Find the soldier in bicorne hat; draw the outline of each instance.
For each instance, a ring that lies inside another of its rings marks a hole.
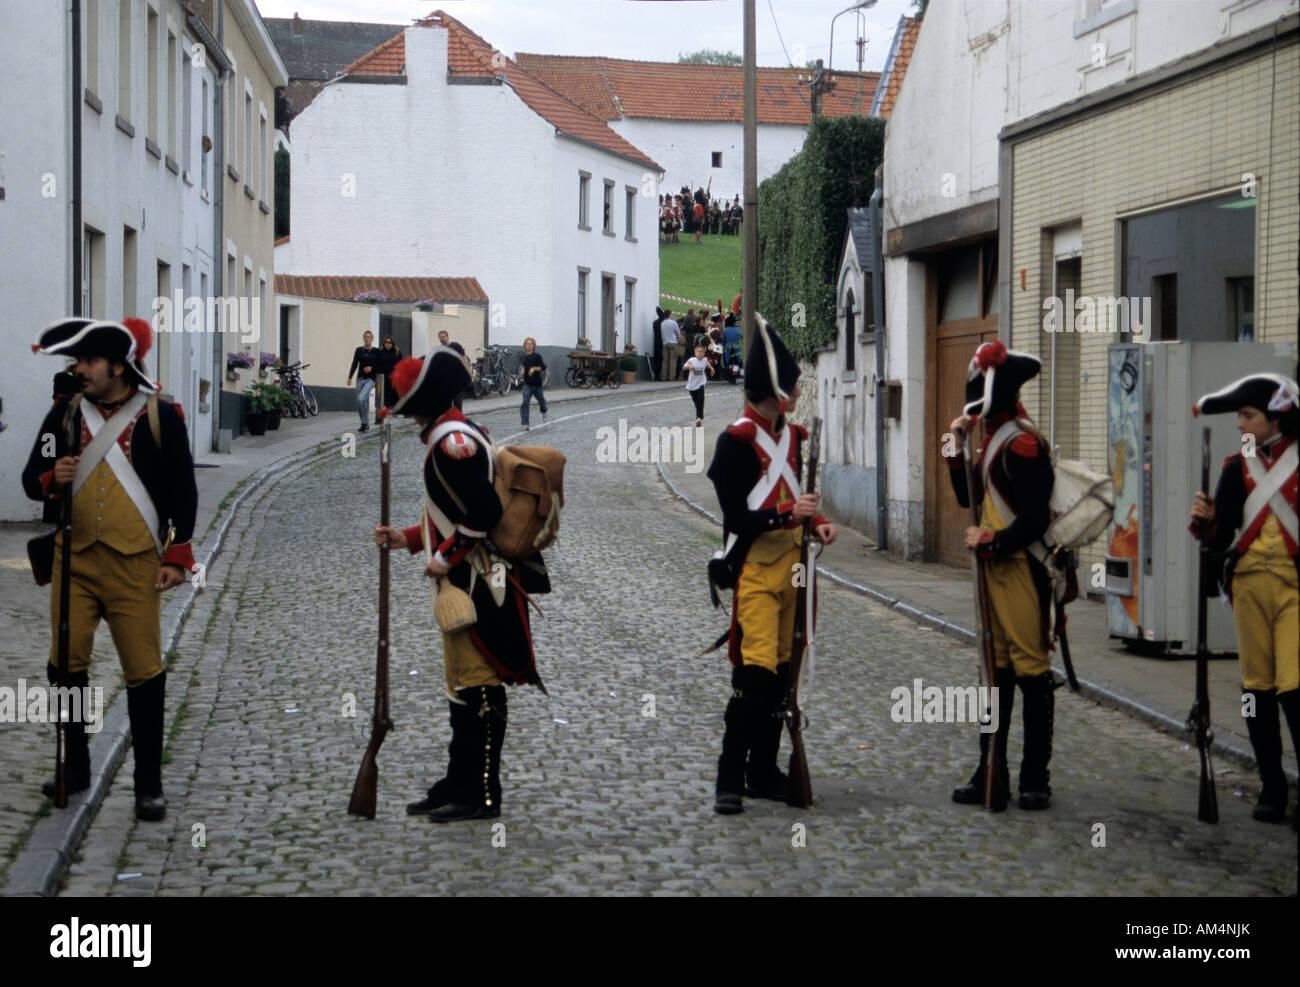
[[[549,578],[540,553],[515,565],[507,579],[498,579],[494,564],[510,565],[493,555],[486,536],[502,515],[502,505],[492,483],[492,447],[485,429],[468,420],[452,403],[470,382],[470,370],[463,355],[446,346],[437,346],[422,360],[408,357],[395,368],[392,385],[400,396],[391,413],[413,417],[421,427],[421,441],[427,446],[423,463],[425,504],[420,523],[404,530],[376,525],[373,534],[378,545],[387,537],[391,547],[426,552],[426,575],[469,593],[478,620],[470,627],[441,634],[452,735],[446,775],[429,789],[424,798],[407,806],[408,814],[426,814],[435,822],[498,817],[501,811],[500,759],[507,723],[506,684],[542,684],[536,668],[525,594],[550,592]]]
[[[1048,656],[1050,580],[1046,567],[1036,553],[1050,522],[1049,503],[1054,481],[1049,445],[1017,400],[1021,386],[1039,373],[1041,362],[1036,356],[1007,349],[1000,340],[979,345],[969,366],[963,413],[949,427],[959,438],[978,421],[983,423],[983,439],[973,470],[976,497],[982,505],[981,525],[966,528],[965,545],[982,559],[989,598],[998,702],[997,765],[1009,792],[1007,745],[1017,684],[1023,696],[1024,749],[1019,778],[1019,807],[1037,811],[1050,807],[1049,763],[1052,751],[1055,685]],[[952,791],[953,802],[982,805],[988,733],[980,733],[981,762],[968,783]],[[950,478],[959,504],[970,506],[963,455],[948,456]]]
[[[80,393],[57,401],[45,418],[23,474],[24,489],[30,498],[50,503],[71,496],[71,561],[69,687],[86,689],[94,633],[102,615],[109,625],[125,678],[134,753],[135,813],[140,820],[160,820],[165,814],[161,769],[166,673],[161,659],[160,593],[182,583],[195,566],[190,544],[198,502],[187,430],[179,407],[158,398],[142,362],[153,341],[149,324],[136,318],[113,322],[70,317],[42,328],[32,350],[72,358]],[[89,748],[84,722],[66,725],[68,792],[86,789],[90,782]],[[51,588],[52,643],[48,672],[51,684],[57,680],[60,573],[65,560],[60,533]],[[42,789],[52,797],[52,781]]]
[[[719,436],[709,473],[723,512],[724,548],[709,565],[711,585],[733,590],[732,622],[728,638],[734,692],[725,710],[725,728],[715,790],[715,811],[726,815],[743,811],[743,796],[785,800],[788,780],[776,764],[782,729],[781,708],[789,687],[797,589],[794,572],[800,559],[804,519],[812,517],[816,538],[829,545],[837,535],[836,527],[816,511],[819,495],[801,493],[802,447],[808,431],[784,418],[798,397],[799,366],[777,335],[760,316],[746,366],[744,415]]]
[[[1278,374],[1262,373],[1246,377],[1200,399],[1193,408],[1194,414],[1237,413],[1237,426],[1243,436],[1243,450],[1226,459],[1212,500],[1198,491],[1191,513],[1193,533],[1199,537],[1204,520],[1211,551],[1226,559],[1225,582],[1231,596],[1237,632],[1243,694],[1243,713],[1261,777],[1262,790],[1252,814],[1257,821],[1282,822],[1288,801],[1278,709],[1285,711],[1295,750],[1300,751],[1300,563],[1297,517],[1297,433],[1300,429],[1300,395],[1296,382]]]

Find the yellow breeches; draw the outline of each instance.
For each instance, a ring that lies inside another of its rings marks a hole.
[[[1264,691],[1275,689],[1280,694],[1300,688],[1300,592],[1294,583],[1275,571],[1235,572],[1232,580],[1233,604],[1243,685],[1245,689]],[[1293,566],[1289,574],[1294,576]]]
[[[449,695],[454,696],[457,690],[474,687],[501,685],[500,679],[471,639],[471,629],[467,628],[450,634],[442,633],[443,653],[446,684]]]
[[[1038,676],[1050,670],[1048,647],[1041,621],[1038,592],[1032,578],[1028,558],[1022,556],[983,563],[989,595],[990,620],[997,668],[1013,668],[1018,677]]]
[[[742,567],[737,584],[736,603],[736,619],[741,631],[740,649],[743,665],[758,665],[775,672],[778,665],[789,662],[791,656],[796,606],[795,567],[800,557],[800,547],[796,544],[768,563],[747,560]]]
[[[73,673],[84,671],[89,667],[95,632],[102,617],[108,623],[127,685],[136,686],[162,673],[160,622],[161,595],[154,585],[159,569],[159,557],[152,547],[136,554],[124,555],[97,540],[84,550],[72,552],[69,604],[70,626],[68,670]],[[51,639],[50,664],[57,664],[62,548],[56,546],[51,587]]]

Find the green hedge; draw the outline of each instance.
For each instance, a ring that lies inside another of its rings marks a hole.
[[[809,360],[815,348],[833,342],[836,334],[834,287],[848,208],[868,205],[874,188],[874,171],[883,159],[885,120],[863,117],[817,118],[811,125],[802,151],[759,186],[758,262],[759,310],[780,333],[797,357]],[[802,325],[797,325],[800,313],[794,306],[802,304]]]

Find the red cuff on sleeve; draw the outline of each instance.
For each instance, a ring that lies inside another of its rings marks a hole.
[[[193,572],[196,564],[192,551],[192,542],[171,545],[161,559],[160,565],[173,565],[181,568],[187,572]]]
[[[422,529],[421,525],[416,525],[408,528],[402,529],[402,533],[405,538],[408,551],[413,554],[423,550]]]
[[[1200,531],[1201,521],[1193,519],[1189,524],[1188,529],[1195,539],[1200,539]],[[1208,524],[1205,537],[1209,540],[1213,540],[1217,534],[1218,524],[1216,519]]]
[[[831,523],[827,518],[819,514],[815,514],[812,518],[814,528]]]
[[[57,498],[61,495],[57,493],[51,493],[51,489],[54,481],[54,471],[50,470],[40,475],[40,480],[44,495],[48,498]]]
[[[984,560],[993,560],[995,557],[992,544],[994,539],[994,533],[985,531],[982,535],[976,550],[977,555]]]

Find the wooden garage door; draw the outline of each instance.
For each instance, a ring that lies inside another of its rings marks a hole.
[[[925,539],[927,558],[941,562],[968,567],[970,557],[964,546],[964,531],[970,522],[969,510],[958,505],[949,480],[948,468],[940,452],[942,437],[963,406],[967,369],[973,353],[980,343],[998,338],[998,319],[995,309],[994,240],[955,251],[928,266],[926,318],[927,362],[926,518]],[[972,439],[977,445],[980,440],[978,429]],[[964,290],[965,298],[956,299]],[[972,280],[979,288],[970,288]],[[959,317],[943,318],[958,313]]]

